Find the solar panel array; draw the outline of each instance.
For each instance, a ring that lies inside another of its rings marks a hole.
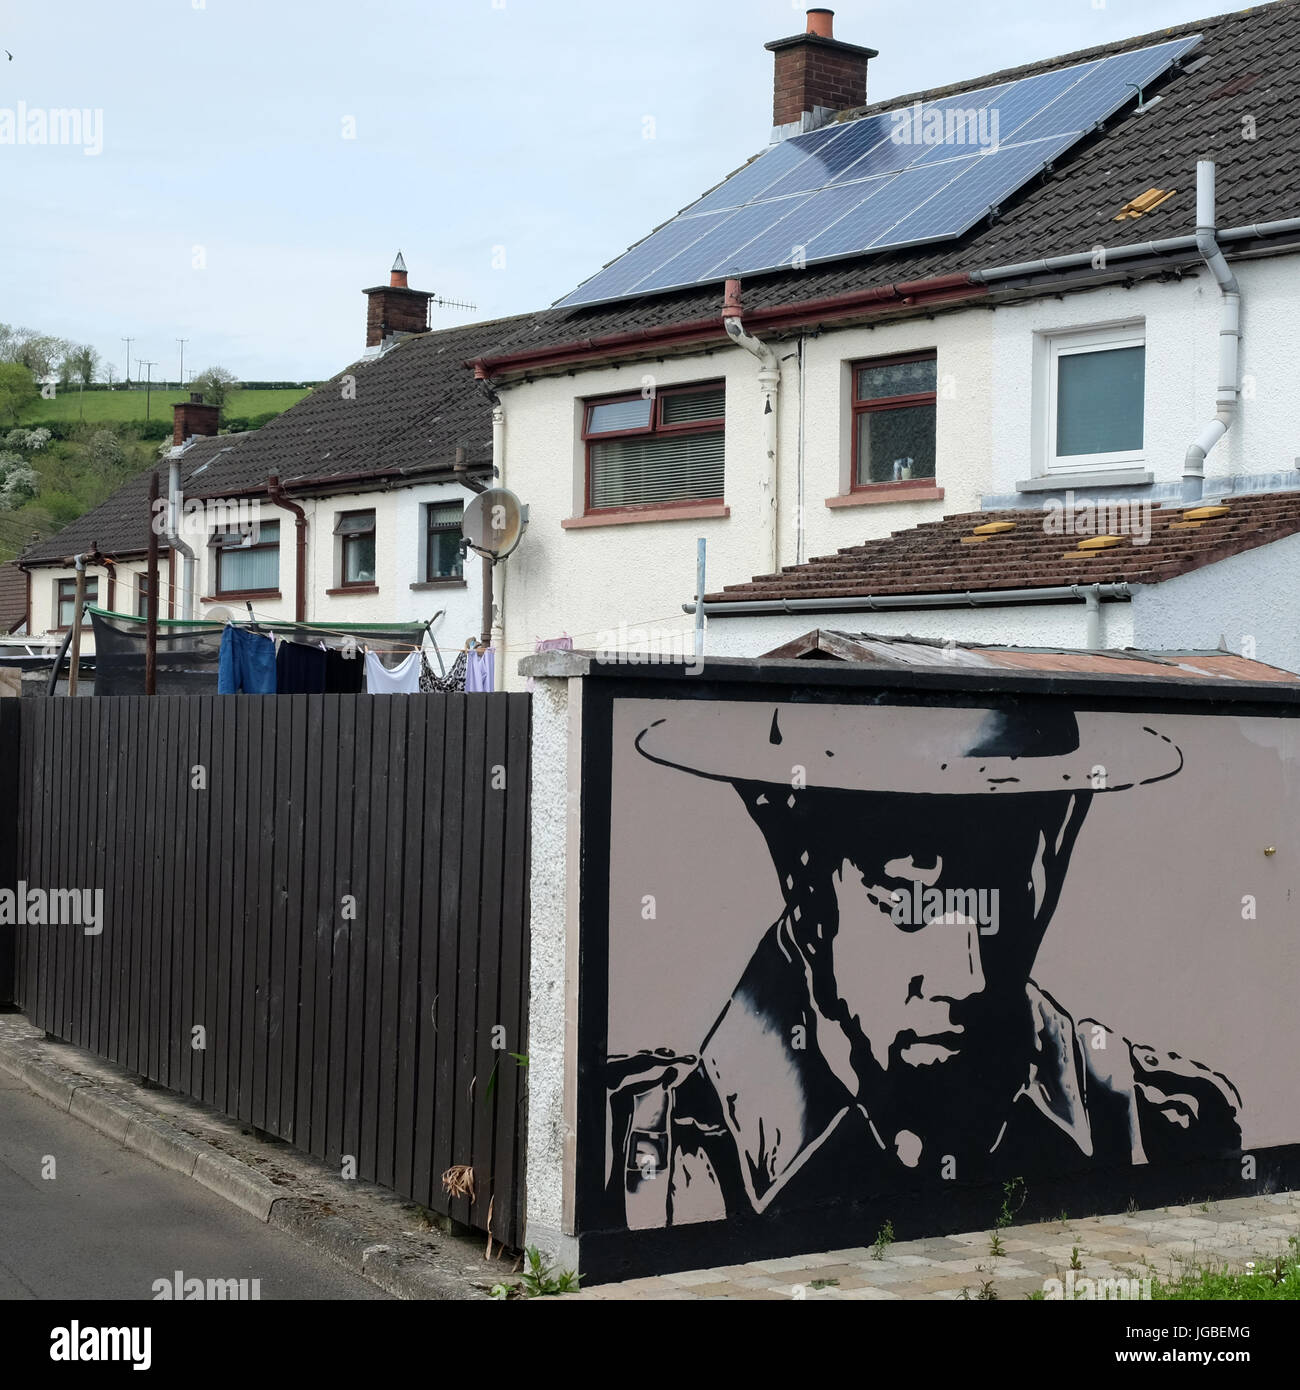
[[[561,308],[590,304],[897,247],[946,240],[962,235],[1097,126],[1131,102],[1201,40],[1194,36],[842,123],[787,140],[766,152],[560,301]]]

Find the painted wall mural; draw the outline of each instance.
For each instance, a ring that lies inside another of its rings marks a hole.
[[[798,1212],[910,1190],[1239,1157],[1245,1148],[1300,1141],[1293,1069],[1295,984],[1300,978],[1296,825],[1300,823],[1300,733],[1289,718],[1099,712],[1027,695],[971,707],[914,703],[825,704],[775,700],[618,698],[612,705],[607,1014],[603,1038],[605,1223],[633,1230]]]

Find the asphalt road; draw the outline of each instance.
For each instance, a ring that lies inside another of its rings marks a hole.
[[[0,1072],[0,1299],[154,1299],[154,1280],[172,1279],[178,1269],[188,1278],[260,1278],[260,1299],[342,1300],[386,1298],[382,1291],[190,1181],[124,1148],[30,1092],[23,1084]],[[42,1177],[49,1156],[54,1159],[54,1177]]]

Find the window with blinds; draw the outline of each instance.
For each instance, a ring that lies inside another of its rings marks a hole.
[[[221,594],[275,591],[279,585],[279,522],[263,522],[247,532],[229,528],[214,535],[213,542],[216,561],[216,593]]]
[[[642,396],[587,402],[584,435],[587,445],[587,509],[591,511],[724,499],[725,385],[719,382],[660,392],[648,399]]]

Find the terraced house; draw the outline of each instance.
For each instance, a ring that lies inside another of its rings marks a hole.
[[[492,409],[463,363],[511,327],[509,321],[427,332],[429,293],[409,289],[401,256],[388,283],[368,290],[366,354],[259,431],[219,435],[218,411],[199,400],[175,407],[173,446],[159,464],[165,499],[170,471],[178,500],[176,522],[161,535],[160,613],[164,618],[246,616],[326,625],[436,620],[430,632],[442,648],[456,648],[480,632],[481,566],[460,554],[461,520],[466,503],[492,474]],[[143,617],[147,601],[146,555],[151,525],[148,476],[141,476],[51,538],[30,547],[20,560],[29,577],[29,633],[60,635],[72,621],[77,554],[87,556],[87,595],[93,605]]]
[[[1286,579],[1300,555],[1293,384],[1300,358],[1300,196],[1300,9],[1287,0],[873,105],[867,102],[871,50],[835,38],[829,11],[809,11],[807,32],[776,41],[772,144],[549,311],[526,320],[477,364],[504,407],[501,479],[531,506],[530,536],[508,567],[503,618],[508,647],[564,626],[584,646],[678,646],[695,590],[696,537],[708,541],[708,653],[756,655],[847,612],[855,629],[1049,645],[1232,647],[1294,669],[1300,662]]]

